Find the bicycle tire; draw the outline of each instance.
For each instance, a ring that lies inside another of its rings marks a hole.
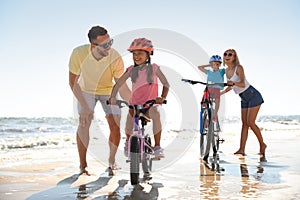
[[[208,114],[206,110],[206,109],[202,110],[204,111],[199,114],[202,115],[200,127],[200,156],[202,159],[205,153],[205,147],[207,143],[207,134],[208,130],[205,126],[207,123],[207,114]]]
[[[139,182],[139,176],[140,152],[140,142],[138,137],[137,136],[133,136],[131,137],[130,146],[130,175],[131,185],[137,185]]]
[[[213,136],[212,140],[213,144],[212,143],[213,147],[212,145],[213,149],[213,152],[215,156],[219,150],[219,143],[220,139],[219,138],[219,134],[214,132],[213,131]]]
[[[150,163],[149,163],[151,159],[149,159],[147,158],[147,154],[151,153],[151,150],[147,145],[151,146],[151,138],[149,136],[145,136],[144,141],[145,142],[144,149],[144,155],[142,157],[142,167],[144,174],[150,174],[149,169],[150,171]]]
[[[146,135],[148,136],[145,136],[145,142],[148,146],[147,147],[145,144],[145,152],[150,154],[151,153],[151,149],[148,147],[149,145],[151,148],[151,140],[150,136]]]
[[[201,158],[205,161],[208,159],[211,147],[213,134],[213,126],[211,118],[211,111],[209,108],[205,108],[203,111],[202,116],[202,123],[201,125],[203,129],[200,137],[200,154]]]
[[[221,129],[220,128],[219,119],[218,121],[218,118],[216,122],[214,122],[213,129],[213,140],[212,138],[213,146],[213,150],[214,156],[216,156],[219,150],[220,141],[220,137],[219,133]]]

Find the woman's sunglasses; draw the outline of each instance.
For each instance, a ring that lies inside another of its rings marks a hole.
[[[226,53],[225,51],[224,56],[225,57],[227,56],[230,57],[234,54],[230,53]]]

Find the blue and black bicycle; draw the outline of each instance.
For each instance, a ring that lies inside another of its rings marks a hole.
[[[197,84],[201,84],[206,86],[205,87],[201,103],[200,118],[200,153],[201,159],[203,159],[208,164],[208,160],[211,150],[213,151],[213,157],[216,158],[219,150],[219,144],[225,140],[220,138],[219,133],[221,131],[219,121],[217,116],[215,122],[213,119],[213,115],[215,107],[215,100],[211,93],[209,92],[208,88],[212,86],[218,85],[223,87],[228,85],[226,84],[228,83],[208,83],[186,79],[182,79],[183,82],[189,83],[193,85]]]

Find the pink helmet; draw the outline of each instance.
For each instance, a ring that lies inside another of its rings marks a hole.
[[[154,49],[151,41],[145,38],[138,38],[133,41],[128,49],[128,51],[133,52],[131,51],[138,50],[144,50],[150,53],[150,55],[153,55]]]

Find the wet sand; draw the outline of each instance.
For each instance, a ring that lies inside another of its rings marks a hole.
[[[130,183],[129,174],[125,165],[130,165],[120,160],[119,164],[124,169],[116,171],[116,175],[111,177],[106,171],[106,165],[89,155],[88,159],[90,176],[78,175],[78,162],[76,146],[58,149],[58,148],[10,150],[9,154],[2,151],[0,173],[0,199],[10,200],[21,199],[120,199],[300,199],[300,164],[298,147],[300,143],[300,133],[290,131],[284,132],[264,131],[263,134],[268,145],[267,150],[267,162],[260,162],[260,157],[257,153],[258,149],[258,143],[250,131],[246,150],[247,156],[237,156],[232,154],[237,148],[240,136],[229,131],[223,135],[225,141],[220,147],[219,162],[220,172],[210,169],[199,159],[199,142],[198,133],[194,136],[192,145],[182,157],[167,166],[153,172],[152,175],[153,179],[147,182],[142,182],[134,188]],[[166,157],[178,153],[175,149],[165,148]],[[185,131],[178,133],[177,138],[184,140]],[[153,164],[154,170],[157,165],[156,160]]]

